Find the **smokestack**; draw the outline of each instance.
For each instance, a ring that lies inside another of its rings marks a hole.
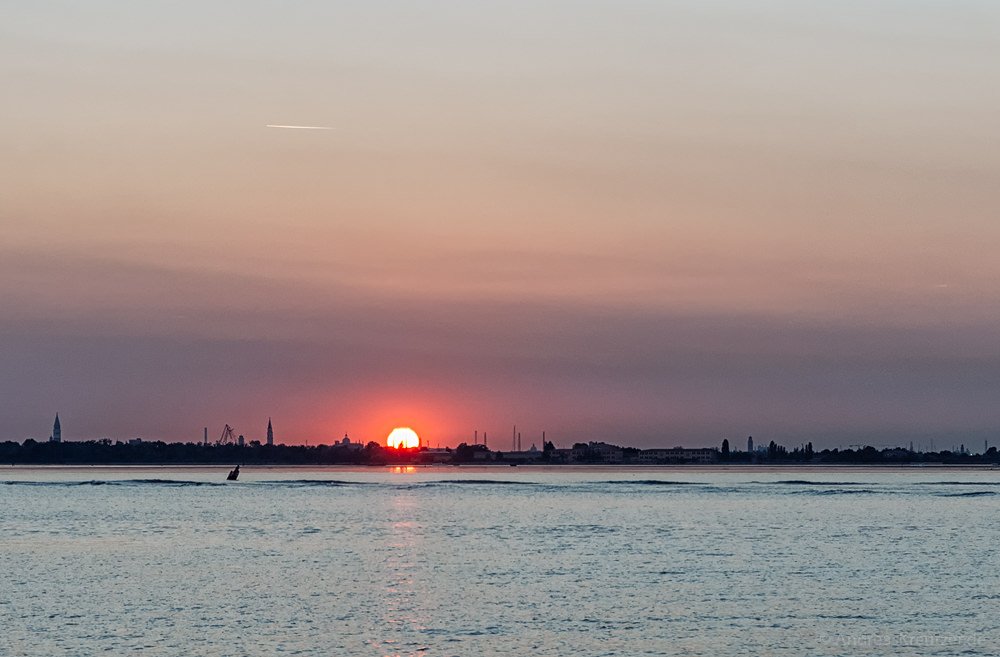
[[[207,445],[208,443],[208,428],[204,426],[204,444]]]

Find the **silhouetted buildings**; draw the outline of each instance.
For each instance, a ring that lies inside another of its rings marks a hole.
[[[651,464],[697,463],[714,463],[718,460],[719,454],[718,450],[714,448],[690,448],[676,447],[668,449],[651,449],[641,450],[634,460],[638,463]]]
[[[753,453],[733,451],[724,459],[717,448],[665,448],[643,449],[619,446],[603,442],[575,443],[572,448],[558,448],[546,441],[543,450],[492,452],[484,445],[461,444],[455,448],[432,449],[427,447],[398,449],[386,447],[374,441],[360,443],[347,437],[332,444],[308,445],[275,445],[268,447],[256,440],[246,443],[236,439],[206,445],[202,442],[171,443],[133,438],[123,442],[109,439],[61,441],[61,426],[54,424],[51,440],[39,442],[29,438],[21,444],[12,441],[0,442],[0,463],[21,464],[230,464],[237,462],[246,464],[331,465],[337,464],[384,465],[448,463],[452,464],[537,465],[707,465],[721,461],[728,464],[876,464],[902,466],[920,464],[1000,465],[1000,453],[992,446],[982,454],[974,455],[962,446],[939,452],[916,452],[900,447],[878,449],[870,446],[854,449],[828,449],[814,453],[811,442],[789,449],[772,441],[756,447]]]
[[[572,461],[578,462],[605,463],[621,463],[624,459],[624,452],[622,448],[618,446],[602,442],[590,442],[588,443],[580,443],[574,444],[570,457]]]
[[[503,461],[516,464],[537,462],[542,460],[543,452],[536,450],[518,451],[513,451],[503,452]]]
[[[360,450],[364,448],[364,445],[359,442],[352,442],[348,435],[345,432],[343,439],[339,441],[334,443],[334,447],[338,447],[343,449],[352,450]]]
[[[61,420],[57,412],[48,441],[38,442],[29,438],[21,445],[11,442],[0,443],[0,462],[19,463],[161,464],[174,463],[230,463],[236,461],[251,464],[355,464],[378,465],[416,464],[571,465],[704,465],[718,463],[732,464],[890,464],[900,466],[910,464],[1000,464],[1000,453],[986,442],[982,454],[972,454],[963,442],[949,450],[925,452],[903,447],[876,448],[872,446],[851,445],[848,449],[826,449],[816,453],[811,442],[788,448],[772,440],[756,445],[752,436],[747,438],[747,452],[728,449],[728,440],[722,441],[722,448],[687,448],[683,447],[643,449],[596,441],[575,443],[571,448],[558,448],[543,439],[541,451],[534,443],[529,450],[491,451],[476,432],[473,445],[462,443],[455,448],[430,448],[426,446],[399,449],[387,447],[375,441],[364,442],[352,441],[346,433],[341,440],[319,445],[275,445],[272,418],[267,418],[266,447],[258,440],[247,441],[227,424],[220,440],[213,445],[207,442],[207,427],[202,442],[170,443],[133,438],[122,442],[109,439],[62,441]]]

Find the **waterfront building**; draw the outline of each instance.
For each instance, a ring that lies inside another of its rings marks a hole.
[[[573,450],[570,448],[557,448],[550,451],[549,456],[549,461],[552,463],[566,463],[570,462],[573,456]]]
[[[542,458],[542,453],[536,449],[535,451],[511,451],[503,452],[503,461],[515,463],[527,463],[540,461]]]
[[[685,463],[715,463],[718,459],[718,451],[714,448],[690,448],[677,447],[668,449],[651,449],[643,450],[635,457],[636,462],[650,464]]]
[[[590,442],[585,445],[581,443],[574,446],[572,450],[572,460],[579,462],[620,463],[624,461],[624,451],[621,447],[602,442]]]
[[[453,462],[453,453],[451,449],[447,448],[422,448],[420,451],[420,462],[425,463],[449,463]]]

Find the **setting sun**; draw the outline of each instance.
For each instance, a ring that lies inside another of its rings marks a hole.
[[[417,433],[408,427],[396,427],[389,435],[387,439],[387,446],[394,448],[414,448],[419,447],[420,442]]]

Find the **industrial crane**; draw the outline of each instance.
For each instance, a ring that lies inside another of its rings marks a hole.
[[[238,442],[234,436],[234,432],[233,428],[226,424],[224,429],[220,438],[216,443],[216,446],[236,444]]]

